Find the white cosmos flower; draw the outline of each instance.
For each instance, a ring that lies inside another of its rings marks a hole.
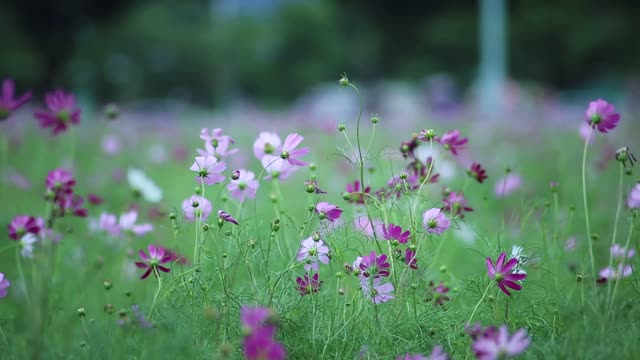
[[[156,203],[162,200],[163,194],[161,189],[140,169],[130,168],[127,173],[127,178],[130,186],[135,190],[139,191],[145,200],[151,203]]]

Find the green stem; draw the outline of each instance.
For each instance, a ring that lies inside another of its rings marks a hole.
[[[467,326],[470,325],[470,324],[476,313],[480,305],[483,301],[490,288],[493,284],[491,281],[485,290],[481,298],[475,306],[473,311],[468,321],[466,322]]]
[[[629,230],[626,242],[624,248],[625,253],[620,264],[618,268],[619,272],[617,274],[614,288],[612,296],[609,305],[609,311],[611,312],[612,318],[615,312],[613,307],[617,292],[618,287],[620,280],[623,275],[625,263],[625,260],[627,260],[627,250],[629,247],[635,223],[632,219],[630,222]],[[615,268],[614,271],[615,273]]]
[[[622,192],[623,188],[623,183],[624,167],[622,163],[620,163],[619,179],[618,190],[618,199],[615,218],[614,221],[614,227],[610,246],[610,250],[614,245],[616,240],[617,234],[618,225],[621,209],[621,205],[623,196]],[[607,302],[611,302],[611,282],[607,282]],[[613,260],[613,255],[611,251],[610,252],[608,266],[612,268]]]
[[[27,285],[22,266],[22,261],[20,253],[20,246],[16,246],[16,261],[20,278],[21,280],[24,285],[24,293],[27,301],[27,305],[30,306],[31,302],[31,300],[29,294]]]
[[[590,282],[593,284],[593,290],[595,295],[596,287],[596,277],[595,262],[593,250],[593,243],[591,230],[589,216],[589,211],[587,198],[586,179],[586,165],[587,151],[590,140],[594,130],[592,128],[589,133],[586,140],[583,152],[582,165],[582,190],[585,220],[587,236],[587,239],[589,247],[589,254],[591,266],[592,278]]]
[[[158,280],[158,287],[154,295],[154,296],[150,310],[149,314],[150,320],[153,315],[153,311],[155,307],[156,303],[162,287],[162,282],[161,277],[157,269],[155,268],[154,267],[153,271]]]

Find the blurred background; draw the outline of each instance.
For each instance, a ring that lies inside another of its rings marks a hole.
[[[134,101],[171,99],[208,108],[223,107],[241,103],[270,108],[278,108],[323,92],[321,84],[335,86],[340,74],[347,73],[349,78],[389,96],[387,89],[429,101],[444,108],[474,91],[489,109],[492,101],[509,101],[504,91],[516,86],[527,89],[538,97],[557,96],[571,98],[589,88],[589,96],[622,95],[631,100],[640,96],[640,47],[636,44],[640,30],[640,2],[632,0],[568,0],[546,1],[514,0],[430,0],[426,1],[350,0],[116,0],[106,1],[84,0],[47,1],[41,0],[5,0],[0,3],[1,76],[14,77],[20,89],[33,89],[38,94],[59,87],[75,91],[84,101],[130,103]]]

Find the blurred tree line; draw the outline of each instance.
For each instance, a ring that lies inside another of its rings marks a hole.
[[[336,79],[343,71],[360,81],[379,78],[396,78],[418,81],[433,72],[449,72],[464,86],[475,78],[478,58],[478,2],[468,0],[393,1],[383,0],[316,0],[312,1],[272,0],[273,10],[224,12],[220,1],[198,0],[183,1],[163,0],[67,0],[59,2],[40,0],[5,0],[0,5],[2,55],[0,61],[1,76],[13,76],[22,86],[42,90],[60,86],[83,90],[98,99],[129,100],[136,98],[178,97],[211,106],[238,97],[256,98],[265,103],[283,104],[317,83]],[[640,47],[635,39],[640,32],[640,1],[611,0],[605,3],[595,0],[562,0],[550,1],[506,0],[508,11],[508,63],[510,76],[520,80],[531,80],[562,88],[580,87],[597,80],[618,81],[640,74]]]

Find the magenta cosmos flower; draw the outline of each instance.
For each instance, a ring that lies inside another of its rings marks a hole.
[[[461,138],[459,130],[455,130],[446,133],[441,136],[435,139],[441,144],[442,144],[446,151],[450,151],[453,155],[457,155],[459,150],[463,149],[467,143],[469,138]]]
[[[319,218],[322,220],[326,219],[331,222],[333,222],[338,219],[341,215],[343,211],[337,206],[333,204],[326,202],[319,202],[315,208],[315,212],[319,214]]]
[[[201,157],[196,157],[194,162],[190,169],[190,170],[199,174],[195,178],[196,182],[201,183],[201,182],[207,185],[212,185],[224,181],[225,177],[220,173],[226,169],[225,163],[219,162],[217,158],[210,156],[205,157],[199,156]]]
[[[506,295],[511,296],[510,292],[506,289],[508,287],[514,290],[521,290],[522,287],[514,281],[520,281],[525,279],[527,275],[522,273],[512,273],[518,262],[516,258],[512,258],[505,263],[506,253],[502,252],[497,259],[495,267],[491,258],[487,258],[486,260],[489,277],[493,279],[497,282],[498,286]]]
[[[462,218],[464,218],[464,212],[468,212],[473,211],[473,208],[469,207],[467,202],[462,193],[458,194],[454,192],[450,192],[443,200],[443,210],[447,211],[453,215],[458,215]]]
[[[146,270],[141,277],[141,279],[147,278],[152,271],[157,276],[159,275],[158,270],[167,273],[171,270],[161,264],[170,263],[174,255],[165,253],[165,249],[161,247],[157,247],[153,245],[149,245],[148,248],[149,256],[142,250],[139,251],[139,255],[143,262],[135,262],[135,264],[138,268],[142,268],[146,269]]]
[[[434,286],[434,284],[431,280],[429,284],[430,285],[433,292],[433,296],[434,304],[437,305],[445,305],[443,304],[451,299],[448,295],[450,288],[446,287],[444,283],[444,282],[441,281],[438,285],[439,286]]]
[[[255,175],[253,172],[242,169],[238,171],[238,178],[234,180],[231,180],[227,186],[227,188],[231,193],[231,195],[239,201],[243,201],[247,198],[255,198],[257,190],[259,186],[259,182],[255,179]]]
[[[182,204],[182,208],[184,213],[184,219],[188,221],[195,221],[197,216],[203,221],[207,221],[206,220],[212,211],[212,205],[209,200],[201,196],[193,195],[188,199],[184,200]]]
[[[241,323],[247,332],[253,331],[254,330],[265,326],[273,316],[272,312],[269,308],[261,307],[257,307],[243,306],[240,311]]]
[[[382,232],[385,239],[390,240],[395,240],[403,244],[407,243],[410,235],[411,234],[409,230],[403,232],[401,227],[393,224],[389,224],[388,226],[382,226]]]
[[[281,157],[282,159],[287,161],[291,165],[304,166],[308,163],[302,161],[296,158],[309,154],[309,148],[307,147],[296,149],[296,148],[305,138],[296,133],[293,133],[288,135],[286,139],[282,148]]]
[[[364,197],[371,193],[371,189],[368,185],[364,190],[364,195],[361,189],[360,181],[357,180],[352,183],[346,185],[346,192],[350,194],[349,202],[351,203],[364,204]]]
[[[329,249],[322,240],[315,241],[312,237],[308,237],[302,241],[300,250],[298,252],[297,257],[297,261],[304,261],[305,263],[304,267],[307,271],[311,270],[318,271],[318,262],[325,264],[329,263],[330,259],[328,255],[329,253]]]
[[[441,209],[435,208],[426,211],[423,215],[423,226],[427,232],[435,234],[440,235],[450,227],[450,220],[446,216]]]
[[[482,168],[481,164],[475,162],[473,163],[472,163],[467,171],[468,175],[472,177],[474,179],[479,183],[483,183],[488,177],[484,168]]]
[[[480,336],[472,343],[472,349],[475,353],[477,358],[481,360],[489,360],[508,359],[523,353],[530,343],[530,340],[525,329],[521,329],[510,335],[506,325],[502,325],[497,331],[490,332],[488,336]]]
[[[7,290],[11,283],[10,282],[5,276],[3,273],[0,273],[0,298],[2,298],[6,297],[8,292]]]
[[[302,296],[318,292],[320,286],[322,285],[323,281],[319,281],[319,274],[315,273],[311,278],[308,274],[304,274],[303,277],[297,277],[296,281],[298,285],[296,287],[299,292]]]
[[[372,277],[377,278],[382,277],[386,277],[390,275],[389,269],[390,265],[387,261],[387,255],[383,254],[377,255],[373,250],[369,255],[363,256],[361,261],[359,265],[360,270],[362,270],[362,275],[365,277]]]
[[[286,353],[283,346],[274,339],[276,328],[271,320],[273,315],[270,309],[262,307],[253,307],[243,306],[240,313],[241,321],[245,335],[243,341],[243,347],[245,358],[253,360],[280,360],[286,358]]]
[[[253,147],[254,153],[257,159],[261,160],[265,155],[275,155],[281,152],[282,148],[281,149],[282,142],[280,138],[276,133],[270,132],[261,132],[258,137],[254,143]]]
[[[636,209],[640,208],[640,183],[637,183],[632,189],[629,194],[627,200],[627,204],[628,208],[632,209]]]
[[[17,98],[15,98],[15,84],[13,80],[8,78],[3,81],[2,88],[2,93],[0,99],[0,120],[4,120],[8,118],[12,112],[16,110],[27,102],[31,97],[31,92],[28,92]]]
[[[620,120],[620,114],[616,113],[613,105],[602,99],[598,99],[598,100],[590,102],[585,114],[585,120],[589,126],[603,133],[606,133],[616,127]]]
[[[19,240],[25,235],[29,233],[34,234],[38,234],[42,230],[36,219],[36,218],[26,215],[19,215],[14,217],[8,226],[9,237],[14,240]]]
[[[48,191],[55,192],[62,192],[67,194],[71,194],[73,192],[73,188],[76,184],[72,170],[67,169],[59,168],[55,169],[48,173],[46,180],[46,187]]]
[[[60,89],[53,92],[46,94],[45,99],[48,109],[35,112],[35,116],[39,121],[41,128],[52,128],[52,133],[54,136],[67,130],[70,126],[79,124],[81,111],[76,105],[76,101],[73,94],[67,94],[62,90]]]
[[[218,225],[221,226],[226,222],[233,223],[231,224],[239,225],[239,223],[232,216],[232,215],[222,210],[218,210]]]
[[[409,248],[408,247],[405,251],[405,262],[410,268],[414,270],[418,268],[417,263],[417,259],[416,252],[413,250]]]

